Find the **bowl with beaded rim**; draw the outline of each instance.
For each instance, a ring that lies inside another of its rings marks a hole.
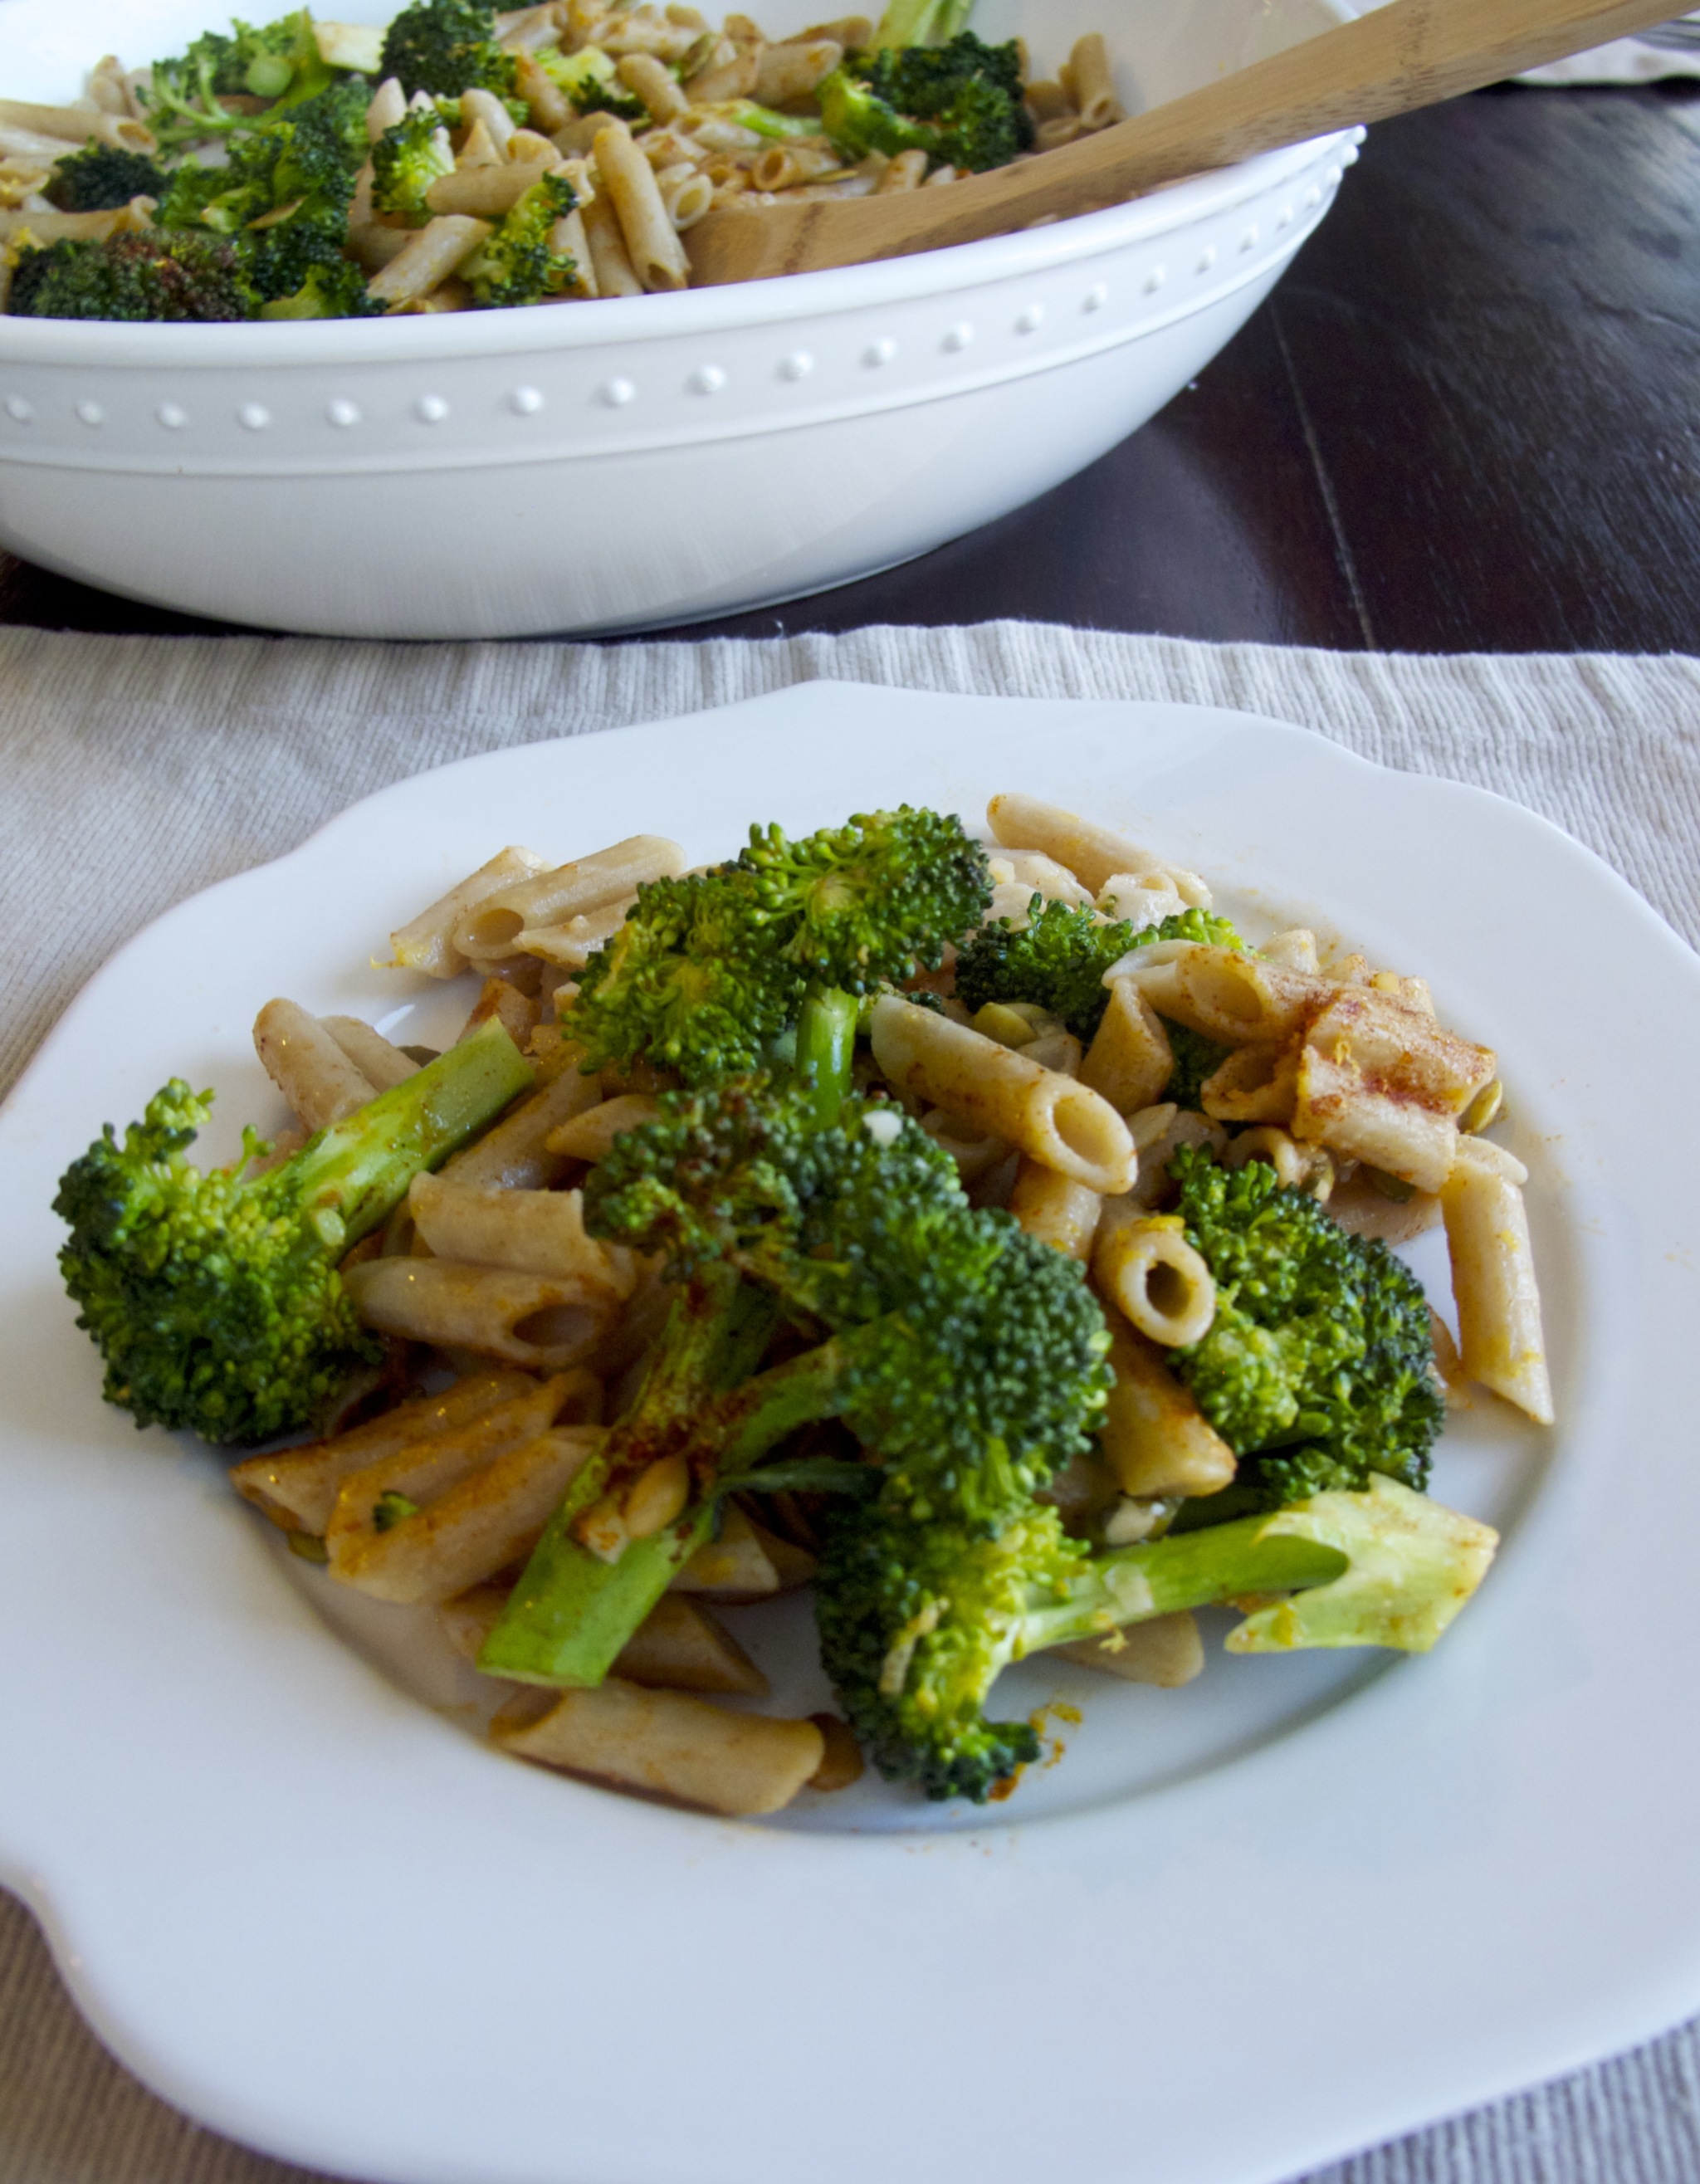
[[[1331,203],[1357,131],[1279,151],[1098,213],[922,255],[753,284],[582,304],[364,320],[137,326],[0,316],[0,543],[34,562],[128,597],[258,627],[365,638],[471,638],[634,629],[726,614],[822,589],[901,562],[1023,504],[1097,459],[1180,390],[1244,323]],[[1104,31],[1128,109],[1140,110],[1322,31],[1349,12],[1338,0],[1192,0],[1112,17],[1091,0],[982,0],[974,28],[989,40],[1024,36],[1037,73],[1054,70],[1079,34]],[[10,0],[0,16],[1,76],[14,98],[64,101],[106,51],[132,64],[176,49],[222,16],[217,0]],[[810,0],[766,0],[762,27],[782,36],[810,20]],[[377,22],[394,11],[382,0],[348,0],[339,14]]]

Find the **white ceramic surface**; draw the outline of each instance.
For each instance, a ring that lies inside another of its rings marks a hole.
[[[292,855],[184,904],[133,943],[84,991],[0,1116],[0,1874],[36,1906],[79,2001],[116,2052],[165,2096],[226,2132],[334,2172],[414,2184],[1260,2184],[1645,2036],[1700,2003],[1700,1880],[1690,1713],[1700,1651],[1690,1599],[1700,1478],[1682,1357],[1693,1341],[1700,1182],[1663,1092],[1700,1072],[1700,964],[1616,877],[1546,823],[1477,791],[1375,770],[1291,727],[1182,706],[963,699],[817,683],[708,716],[488,755],[398,786],[353,809]],[[428,1025],[421,983],[369,967],[392,925],[504,839],[565,855],[639,827],[677,833],[694,857],[723,853],[754,815],[801,827],[903,796],[976,814],[990,790],[1018,786],[1085,808],[1217,877],[1237,905],[1332,924],[1379,961],[1430,974],[1446,1020],[1502,1050],[1548,1305],[1563,1424],[1545,1437],[1488,1408],[1444,1445],[1436,1490],[1505,1525],[1508,1544],[1482,1594],[1432,1657],[1307,1684],[1312,1663],[1220,1660],[1184,1692],[1125,1691],[1098,1679],[1064,1760],[992,1814],[944,1813],[898,1797],[817,1801],[794,1827],[730,1825],[639,1804],[501,1759],[338,1641],[210,1459],[101,1406],[96,1364],[54,1280],[52,1180],[104,1118],[123,1123],[169,1073],[220,1087],[219,1156],[266,1100],[246,1027],[268,993]]]
[[[47,566],[127,594],[242,622],[361,637],[477,637],[639,627],[703,617],[823,588],[914,555],[1023,503],[1094,460],[1168,401],[1237,331],[1328,208],[1360,131],[1264,157],[1109,212],[917,259],[679,296],[393,321],[178,328],[0,319],[0,543]],[[1340,0],[1194,0],[1107,17],[1098,0],[983,0],[975,26],[989,38],[1024,33],[1040,66],[1054,66],[1081,29],[1107,29],[1127,103],[1136,110],[1313,33],[1347,13]],[[11,0],[0,13],[0,81],[14,98],[64,97],[103,51],[138,61],[176,47],[217,12],[214,0]],[[779,31],[808,21],[811,0],[771,0],[761,19]],[[369,0],[343,14],[382,20],[390,7]]]

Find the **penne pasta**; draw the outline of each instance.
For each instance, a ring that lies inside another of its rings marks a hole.
[[[1178,1216],[1153,1216],[1116,1225],[1106,1234],[1102,1247],[1093,1254],[1093,1276],[1137,1330],[1152,1342],[1168,1349],[1197,1343],[1208,1332],[1216,1313],[1216,1284],[1208,1264],[1185,1236]]]
[[[807,98],[841,62],[844,49],[836,40],[822,37],[788,41],[764,46],[759,52],[752,97],[766,106],[783,108]]]
[[[1458,1142],[1458,1118],[1497,1072],[1494,1053],[1444,1030],[1428,1012],[1399,995],[1356,986],[1340,988],[1309,1028],[1300,1061],[1291,1129],[1296,1140],[1325,1146],[1338,1156],[1363,1160],[1427,1193],[1441,1190],[1451,1170]]]
[[[1163,1362],[1160,1351],[1115,1313],[1112,1313],[1109,1361],[1114,1375],[1100,1440],[1104,1459],[1124,1494],[1136,1497],[1209,1495],[1231,1485],[1237,1469],[1233,1451],[1206,1420],[1193,1396]]]
[[[600,1446],[606,1429],[593,1424],[549,1429],[483,1462],[454,1467],[441,1444],[406,1451],[344,1480],[325,1535],[331,1577],[373,1597],[400,1604],[438,1604],[488,1579],[529,1552],[574,1477]]]
[[[387,1257],[348,1266],[343,1279],[357,1312],[368,1325],[385,1334],[471,1352],[544,1371],[558,1371],[593,1357],[612,1313],[607,1300],[588,1298],[580,1282],[504,1269],[431,1259]]]
[[[1478,1138],[1463,1139],[1441,1194],[1459,1325],[1459,1351],[1463,1369],[1469,1379],[1505,1398],[1541,1424],[1551,1424],[1555,1417],[1526,1212],[1520,1186],[1528,1172],[1502,1149]]]
[[[682,289],[688,284],[689,264],[663,203],[652,169],[622,125],[611,122],[595,136],[594,153],[599,185],[612,203],[630,263],[643,288],[651,292]],[[747,92],[720,91],[717,97],[747,95]],[[693,98],[704,95],[694,85]]]
[[[527,164],[511,163],[461,166],[432,183],[426,193],[426,205],[434,214],[476,216],[479,222],[494,222],[514,208],[522,196],[546,174],[558,170],[562,163],[557,153],[550,161]],[[482,237],[473,237],[473,242],[460,252],[444,270],[450,272]],[[434,221],[421,234],[428,234],[438,223]]]
[[[267,1004],[255,1018],[254,1044],[264,1067],[308,1134],[315,1133],[357,1112],[376,1097],[376,1087],[352,1061],[332,1033],[297,1003],[280,998]]]
[[[345,1056],[375,1089],[380,1092],[415,1073],[421,1065],[361,1019],[339,1016],[318,1019],[321,1028],[329,1033]]]
[[[1119,833],[1025,794],[1005,794],[994,797],[988,806],[988,822],[996,841],[1008,849],[1037,850],[1066,866],[1093,897],[1116,876],[1159,871],[1173,875],[1184,900],[1190,906],[1210,907],[1210,894],[1199,877],[1182,867],[1167,866]]]
[[[1024,1230],[1068,1256],[1083,1261],[1090,1258],[1103,1205],[1102,1195],[1090,1188],[1031,1159],[1023,1158],[1018,1166],[1007,1209]]]
[[[1183,1610],[1127,1625],[1103,1637],[1089,1639],[1056,1648],[1056,1656],[1127,1680],[1166,1688],[1179,1688],[1201,1674],[1204,1665],[1203,1647],[1196,1618],[1190,1611]]]
[[[946,1109],[981,1134],[1000,1136],[1031,1158],[1101,1193],[1126,1190],[1133,1182],[1137,1162],[1126,1124],[1107,1101],[1083,1084],[1042,1067],[973,1030],[894,996],[877,999],[870,1016],[874,1058],[892,1084]]]
[[[522,932],[560,925],[631,897],[645,883],[684,871],[684,855],[680,844],[660,837],[634,836],[579,860],[527,878],[489,894],[463,918],[452,934],[453,944],[471,961],[494,961],[512,953]]]
[[[547,1140],[548,1150],[566,1160],[580,1160],[594,1163],[605,1156],[616,1137],[655,1119],[660,1112],[659,1104],[651,1095],[638,1094],[619,1095],[589,1108],[553,1130]]]
[[[551,1150],[549,1139],[560,1127],[600,1103],[601,1095],[599,1081],[579,1070],[577,1050],[566,1042],[540,1057],[547,1082],[510,1111],[482,1138],[451,1156],[439,1173],[456,1183],[509,1190],[542,1190],[557,1181],[566,1169],[567,1157]]]
[[[1133,982],[1120,978],[1111,984],[1108,1006],[1080,1066],[1080,1081],[1126,1116],[1145,1107],[1158,1099],[1173,1072],[1173,1051],[1160,1019]]]
[[[410,235],[401,250],[368,281],[368,294],[374,300],[395,309],[428,292],[448,277],[492,232],[491,224],[485,220],[455,214],[432,218],[425,227]]]
[[[461,1379],[439,1395],[417,1396],[377,1418],[332,1438],[246,1459],[230,1474],[237,1491],[282,1529],[321,1535],[331,1515],[342,1481],[354,1472],[412,1445],[449,1435],[480,1419],[494,1419],[503,1406],[520,1403],[524,1421],[516,1438],[525,1438],[538,1429],[534,1410],[522,1407],[536,1397],[537,1382],[517,1370],[486,1370]]]
[[[499,1716],[490,1732],[498,1746],[518,1757],[674,1799],[730,1817],[755,1817],[781,1809],[807,1784],[821,1765],[826,1751],[822,1730],[812,1720],[785,1720],[724,1711],[700,1696],[649,1689],[611,1678],[597,1688],[562,1692],[538,1719],[529,1694],[518,1716]]]
[[[1084,129],[1095,132],[1125,117],[1123,109],[1115,93],[1103,35],[1094,31],[1075,41],[1063,76]]]
[[[542,1274],[565,1284],[581,1285],[585,1301],[606,1299],[610,1307],[628,1300],[635,1284],[635,1265],[630,1251],[589,1238],[583,1227],[582,1193],[471,1185],[449,1176],[424,1174],[415,1178],[407,1201],[419,1235],[438,1257]]]
[[[581,209],[597,294],[600,297],[633,296],[644,292],[627,252],[622,231],[610,201],[600,194]]]
[[[58,106],[0,99],[0,128],[58,142],[63,153],[92,142],[149,155],[157,149],[157,139],[143,123],[125,113],[113,112],[99,107]]]

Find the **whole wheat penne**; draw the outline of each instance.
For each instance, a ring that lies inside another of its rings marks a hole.
[[[574,109],[565,94],[528,51],[520,51],[516,57],[516,93],[527,105],[532,126],[553,138],[555,133],[572,120]]]
[[[606,1430],[598,1425],[551,1429],[442,1485],[374,1488],[374,1479],[396,1470],[398,1459],[345,1480],[326,1535],[331,1576],[372,1596],[401,1604],[436,1604],[489,1577],[529,1552],[574,1477],[600,1446]],[[415,1493],[431,1497],[413,1508]]]
[[[547,1141],[549,1150],[566,1159],[594,1162],[605,1157],[616,1137],[655,1119],[660,1111],[656,1099],[647,1094],[621,1094],[589,1108],[554,1130]]]
[[[1083,1261],[1090,1257],[1103,1204],[1101,1193],[1026,1157],[1020,1162],[1007,1208],[1023,1229],[1065,1254]]]
[[[670,1584],[670,1591],[705,1595],[730,1602],[754,1600],[772,1595],[781,1589],[780,1574],[748,1517],[734,1504],[725,1510],[719,1535],[697,1550]]]
[[[1094,1277],[1140,1333],[1162,1347],[1179,1347],[1201,1340],[1216,1315],[1216,1284],[1208,1264],[1185,1237],[1179,1217],[1164,1215],[1120,1223],[1109,1231],[1092,1259]]]
[[[1291,1121],[1296,1102],[1300,1050],[1296,1041],[1285,1046],[1248,1045],[1235,1049],[1200,1087],[1200,1103],[1205,1113],[1223,1123],[1255,1123],[1285,1125]]]
[[[1197,875],[1178,866],[1170,866],[1120,833],[1040,800],[1020,794],[994,796],[988,807],[988,821],[996,841],[1010,849],[1040,850],[1067,866],[1095,897],[1112,877],[1159,869],[1173,872],[1182,897],[1191,905],[1209,907],[1210,892]]]
[[[1138,1497],[1207,1495],[1230,1485],[1236,1471],[1234,1453],[1205,1419],[1190,1393],[1163,1362],[1161,1353],[1116,1313],[1110,1314],[1112,1340],[1109,1360],[1114,1375],[1100,1439],[1104,1458],[1124,1493]]]
[[[369,281],[366,290],[371,299],[394,308],[426,293],[445,280],[493,232],[489,221],[460,214],[433,217],[425,227],[411,233],[401,251]]]
[[[1158,1100],[1173,1071],[1173,1052],[1160,1019],[1133,983],[1118,980],[1111,987],[1108,1006],[1080,1066],[1079,1080],[1126,1116]]]
[[[527,1273],[430,1259],[388,1257],[354,1264],[343,1270],[343,1284],[360,1318],[378,1331],[551,1372],[584,1362],[594,1355],[611,1313],[603,1294],[588,1295],[584,1284]]]
[[[633,895],[645,882],[683,872],[686,860],[681,845],[664,838],[640,834],[493,892],[474,908],[454,931],[453,944],[474,961],[499,959],[513,952],[520,934],[527,929],[560,924]]]
[[[499,153],[504,152],[516,126],[505,103],[491,92],[482,88],[471,88],[461,92],[460,102],[461,125],[470,130],[482,122]]]
[[[577,208],[556,220],[550,232],[550,251],[571,261],[573,277],[561,292],[563,297],[581,300],[596,299],[599,293],[582,210]]]
[[[414,1178],[408,1201],[418,1233],[436,1256],[464,1262],[510,1268],[582,1284],[586,1296],[605,1295],[612,1306],[629,1299],[635,1284],[635,1264],[629,1251],[592,1239],[584,1232],[582,1192],[517,1190],[470,1185],[447,1175],[421,1174]]]
[[[767,1695],[769,1680],[730,1632],[704,1607],[688,1596],[665,1594],[616,1658],[611,1674],[627,1681],[649,1687],[755,1697]],[[510,1596],[507,1584],[484,1582],[443,1603],[438,1613],[445,1633],[459,1654],[474,1663]]]
[[[685,112],[688,102],[674,75],[652,53],[629,53],[620,58],[616,69],[621,82],[642,102],[653,121],[662,125],[672,122]]]
[[[967,1027],[888,994],[876,1000],[870,1017],[875,1059],[889,1080],[971,1123],[978,1132],[1000,1136],[1034,1159],[1101,1193],[1126,1190],[1133,1182],[1137,1161],[1125,1122],[1101,1095],[1067,1077],[1046,1070]]]
[[[381,82],[368,104],[365,125],[368,142],[375,143],[388,129],[396,125],[404,119],[407,111],[407,98],[399,79],[392,75]]]
[[[889,194],[911,191],[918,187],[925,177],[927,156],[924,151],[911,148],[900,152],[890,159],[876,185],[875,194]]]
[[[806,1785],[825,1756],[823,1735],[815,1722],[727,1712],[703,1698],[675,1691],[653,1691],[612,1677],[594,1689],[564,1691],[539,1719],[512,1728],[499,1715],[491,1731],[494,1742],[516,1756],[672,1798],[731,1817],[755,1817],[783,1808]]]
[[[426,192],[426,203],[432,214],[476,215],[480,221],[494,221],[512,209],[524,194],[545,175],[557,170],[561,163],[558,153],[550,162],[523,164],[511,162],[489,165],[464,165],[438,179]],[[470,244],[445,270],[450,270],[471,252]]]
[[[1451,1170],[1458,1142],[1458,1119],[1497,1072],[1495,1054],[1441,1028],[1427,1012],[1401,995],[1362,986],[1342,986],[1310,1025],[1300,1061],[1290,1132],[1300,1142],[1323,1145],[1339,1156],[1363,1160],[1427,1193],[1440,1190]]]
[[[277,998],[265,1005],[255,1020],[253,1039],[262,1065],[309,1134],[352,1114],[375,1098],[376,1088],[351,1061],[332,1033],[296,1002]]]
[[[1459,1323],[1459,1353],[1468,1378],[1506,1398],[1540,1424],[1551,1424],[1555,1417],[1526,1210],[1517,1175],[1527,1173],[1490,1141],[1463,1139],[1441,1195]]]
[[[605,194],[600,194],[581,209],[598,297],[628,297],[644,293],[643,285],[630,259],[621,225],[610,201]]]
[[[643,287],[651,292],[679,290],[688,285],[689,263],[666,211],[649,161],[635,145],[624,125],[611,124],[596,135],[594,150],[599,184],[613,203],[630,261]]]
[[[1067,79],[1084,128],[1095,131],[1123,118],[1123,109],[1115,93],[1104,37],[1095,31],[1078,39],[1071,50]]]
[[[361,1019],[343,1015],[319,1018],[321,1028],[329,1033],[343,1052],[376,1090],[382,1091],[417,1072],[421,1064]]]
[[[833,39],[818,38],[777,42],[762,47],[759,53],[753,97],[762,104],[782,108],[808,97],[841,62],[844,48]]]
[[[1196,1621],[1190,1611],[1182,1610],[1130,1624],[1105,1636],[1068,1644],[1055,1649],[1055,1656],[1129,1680],[1165,1688],[1179,1688],[1201,1674],[1204,1665],[1203,1647]]]
[[[453,944],[453,933],[481,903],[516,883],[547,870],[547,861],[529,850],[510,844],[390,937],[395,963],[440,978],[457,976],[466,968],[467,960]]]
[[[330,1518],[342,1480],[353,1473],[413,1444],[452,1434],[496,1412],[502,1405],[534,1397],[538,1384],[529,1375],[513,1369],[488,1369],[462,1378],[440,1394],[417,1397],[350,1431],[324,1440],[253,1457],[237,1465],[230,1475],[238,1491],[283,1529],[320,1535]],[[529,1437],[538,1428],[533,1413],[528,1411],[519,1437]]]
[[[90,73],[87,81],[87,94],[98,106],[109,114],[142,119],[141,109],[126,72],[116,55],[103,55]]]
[[[0,99],[0,125],[58,141],[66,148],[80,148],[92,140],[101,144],[149,155],[157,149],[157,139],[145,125],[126,114],[110,112],[98,107],[59,106]]]

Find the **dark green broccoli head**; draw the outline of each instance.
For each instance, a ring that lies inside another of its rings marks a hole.
[[[106,1399],[131,1411],[138,1425],[158,1423],[222,1443],[251,1443],[305,1423],[354,1365],[377,1354],[337,1273],[345,1251],[385,1217],[420,1171],[434,1167],[531,1082],[531,1072],[504,1031],[490,1026],[339,1123],[319,1134],[282,1166],[244,1182],[240,1169],[264,1145],[249,1132],[235,1167],[202,1173],[183,1157],[210,1111],[211,1097],[174,1079],[119,1141],[110,1126],[62,1178],[53,1208],[71,1227],[59,1266],[80,1319],[106,1358]]]
[[[380,70],[381,77],[397,76],[409,97],[421,89],[435,96],[455,97],[465,90],[481,88],[503,97],[514,91],[516,62],[497,44],[493,10],[475,0],[417,0],[393,18],[384,38]]]
[[[85,148],[58,161],[42,192],[57,209],[70,212],[87,212],[122,208],[137,196],[163,197],[170,181],[165,173],[153,159],[136,152],[91,140]]]
[[[1419,1491],[1427,1485],[1430,1449],[1443,1424],[1443,1397],[1435,1373],[1430,1317],[1421,1284],[1384,1244],[1347,1234],[1307,1193],[1280,1184],[1268,1164],[1255,1160],[1229,1171],[1201,1148],[1185,1148],[1169,1163],[1188,1239],[1209,1263],[1218,1286],[1216,1319],[1201,1341],[1168,1353],[1210,1422],[1237,1455],[1250,1457],[1219,1513],[1236,1516],[1247,1507],[1272,1508],[1321,1490],[1362,1490],[1379,1472]]]
[[[1168,1020],[1164,1026],[1173,1058],[1173,1067],[1162,1096],[1184,1108],[1200,1109],[1203,1085],[1227,1058],[1232,1050],[1190,1028]]]
[[[142,97],[160,147],[168,150],[230,135],[251,126],[252,114],[224,104],[226,99],[262,98],[286,107],[312,98],[338,81],[338,73],[320,54],[309,11],[303,9],[259,28],[236,20],[230,36],[209,31],[196,40],[180,58],[155,62]]]
[[[269,118],[234,141],[227,165],[215,170],[187,161],[176,170],[159,214],[162,226],[203,230],[230,239],[241,258],[248,281],[262,302],[297,298],[316,272],[314,291],[320,298],[354,293],[354,283],[341,272],[348,209],[360,167],[366,153],[364,120],[368,98],[363,79],[344,78],[304,103]]]
[[[614,58],[593,44],[569,53],[558,47],[543,48],[533,55],[534,61],[580,114],[604,113],[633,122],[646,121],[648,111],[640,100],[619,79]],[[818,125],[811,122],[810,127],[817,131]]]
[[[98,242],[61,239],[42,249],[25,248],[20,254],[7,307],[15,315],[136,322],[229,322],[253,317],[257,300],[235,249],[216,237],[151,232],[117,235]]]
[[[984,1711],[992,1685],[1018,1646],[1022,1619],[1034,1602],[1063,1591],[1084,1565],[1083,1552],[1064,1535],[1054,1508],[1032,1507],[991,1537],[969,1535],[939,1522],[917,1524],[883,1499],[871,1503],[844,1499],[830,1506],[816,1600],[822,1661],[855,1732],[888,1779],[916,1781],[930,1799],[962,1797],[983,1803],[1040,1752],[1038,1736],[1027,1722],[989,1722]]]
[[[1192,908],[1140,929],[1129,921],[1104,922],[1089,909],[1045,900],[1036,893],[1030,900],[1028,923],[1022,928],[1002,918],[977,932],[957,956],[956,994],[973,1011],[989,1001],[1028,1002],[1048,1010],[1088,1044],[1101,1022],[1110,997],[1103,983],[1105,972],[1132,950],[1160,941],[1179,939],[1235,949],[1246,944],[1229,920]]]
[[[582,976],[571,1025],[591,1066],[628,1065],[639,1058],[678,1071],[689,1084],[713,1082],[758,1068],[772,1042],[793,1026],[811,983],[856,993],[941,961],[943,947],[983,916],[990,894],[984,854],[954,819],[902,806],[792,843],[775,828],[752,830],[750,846],[733,862],[708,873],[649,883],[610,943],[593,956]]]
[[[480,308],[510,308],[538,304],[565,292],[574,284],[579,270],[571,252],[558,247],[555,234],[556,224],[576,207],[577,198],[573,186],[565,176],[550,172],[528,187],[460,271],[471,287],[475,304]]]
[[[265,320],[348,318],[383,315],[385,307],[369,294],[366,275],[356,265],[341,257],[304,255],[306,269],[300,285],[292,292],[277,296],[263,304],[258,316]]]
[[[821,85],[818,94],[825,131],[833,142],[850,156],[921,148],[931,159],[977,172],[1003,165],[1031,145],[1032,126],[1024,105],[1017,44],[989,47],[966,31],[939,47],[883,48],[844,66]]]
[[[443,113],[432,106],[410,109],[402,120],[384,131],[371,148],[373,203],[380,211],[420,214],[426,210],[426,193],[433,183],[454,170],[454,158]]]
[[[970,1208],[950,1158],[890,1104],[850,1105],[833,1128],[815,1128],[805,1095],[776,1096],[759,1080],[665,1100],[662,1119],[621,1136],[586,1184],[586,1220],[593,1233],[666,1254],[683,1272],[719,1260],[777,1293],[794,1318],[844,1339],[833,1359],[832,1410],[886,1462],[886,1495],[917,1516],[948,1507],[974,1524],[992,1525],[1088,1445],[1107,1392],[1105,1322],[1077,1262],[1028,1237],[1007,1214]]]

